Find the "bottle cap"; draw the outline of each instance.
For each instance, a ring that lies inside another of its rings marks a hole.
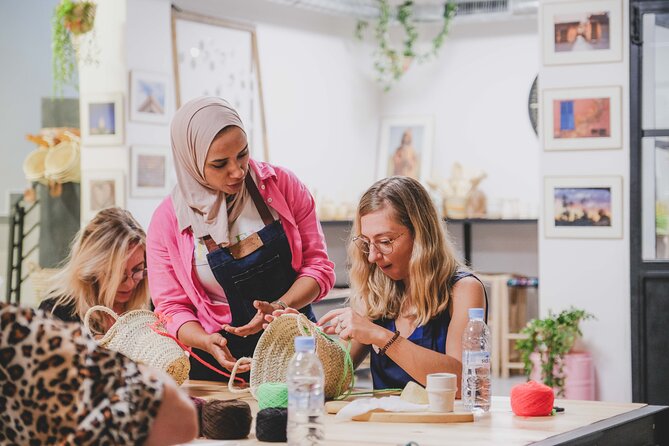
[[[482,308],[471,308],[468,310],[469,318],[470,319],[483,319],[484,317],[484,309]]]
[[[294,338],[295,352],[300,352],[315,351],[315,338],[307,336],[299,336]]]

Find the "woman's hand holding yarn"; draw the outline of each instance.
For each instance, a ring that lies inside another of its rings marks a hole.
[[[317,324],[322,327],[325,333],[338,335],[343,340],[347,340],[354,339],[363,344],[372,344],[379,334],[380,327],[375,324],[365,317],[354,311],[349,307],[340,309],[332,310],[324,315]]]

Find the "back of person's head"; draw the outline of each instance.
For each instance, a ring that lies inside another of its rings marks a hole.
[[[362,217],[371,213],[385,209],[390,209],[395,221],[408,229],[410,235],[413,239],[413,248],[409,265],[410,289],[407,294],[403,282],[392,280],[373,264],[368,263],[368,256],[357,248],[354,243],[349,243],[349,257],[351,261],[351,285],[362,298],[358,304],[366,305],[368,317],[375,319],[380,317],[395,318],[402,312],[415,315],[421,325],[445,309],[449,299],[448,286],[449,280],[459,266],[451,244],[446,235],[443,224],[426,190],[417,180],[404,176],[394,176],[377,181],[361,197],[353,224],[352,237],[360,234]]]
[[[72,244],[71,251],[62,269],[55,278],[53,287],[49,290],[48,297],[56,298],[59,304],[73,303],[76,309],[76,314],[82,319],[87,310],[94,305],[102,305],[113,308],[116,295],[126,273],[126,262],[136,247],[145,250],[146,236],[141,226],[127,210],[116,207],[100,210],[89,223],[79,231]],[[126,310],[146,308],[149,300],[147,279],[145,278],[139,282],[126,306]]]

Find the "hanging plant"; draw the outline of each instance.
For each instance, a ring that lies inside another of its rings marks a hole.
[[[93,29],[97,4],[89,1],[62,0],[55,8],[52,23],[52,54],[54,89],[54,94],[61,95],[64,84],[76,86],[74,79],[78,51],[73,40],[80,36],[89,32]]]
[[[375,52],[374,67],[378,75],[377,80],[384,86],[384,90],[388,91],[394,83],[402,77],[414,60],[420,63],[427,61],[436,56],[443,44],[448,33],[451,21],[455,14],[457,7],[454,3],[448,2],[444,4],[442,26],[439,32],[432,40],[431,48],[428,52],[419,54],[415,51],[414,46],[419,36],[415,24],[413,13],[413,0],[407,0],[397,7],[396,13],[393,17],[389,0],[377,0],[379,5],[379,16],[374,32],[375,37],[378,47]],[[395,48],[392,44],[390,39],[389,26],[391,19],[397,20],[402,27],[405,35],[402,49]],[[361,20],[356,24],[355,37],[362,41],[364,32],[369,26],[368,22]]]

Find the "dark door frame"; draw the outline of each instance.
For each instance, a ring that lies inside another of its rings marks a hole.
[[[669,280],[669,261],[642,261],[642,208],[641,204],[642,190],[641,186],[642,172],[641,146],[643,137],[669,136],[669,130],[642,130],[642,51],[643,39],[641,22],[643,14],[657,12],[669,13],[669,2],[664,0],[660,1],[630,0],[630,7],[630,261],[632,377],[633,402],[648,402],[647,375],[646,328],[646,317],[645,284],[647,280],[662,279]]]

